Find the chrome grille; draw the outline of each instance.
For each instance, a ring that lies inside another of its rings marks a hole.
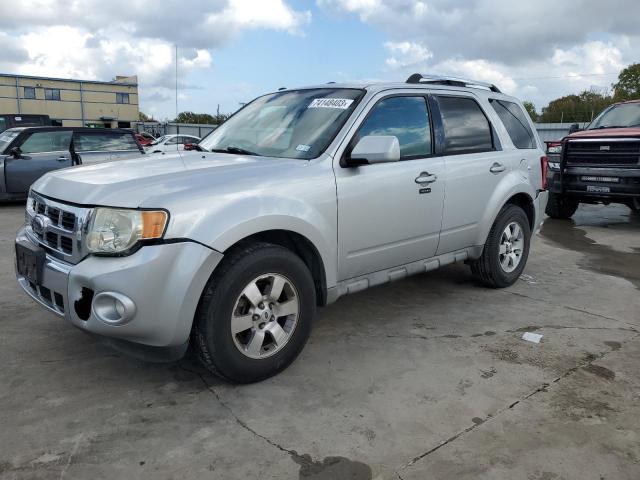
[[[566,161],[567,165],[623,166],[638,166],[640,163],[640,139],[628,138],[621,138],[617,139],[593,139],[571,140],[566,143]]]
[[[57,258],[73,264],[77,263],[86,256],[82,233],[91,209],[71,205],[44,197],[36,193],[32,192],[27,204],[26,215],[26,233],[32,240],[41,245],[52,255]]]

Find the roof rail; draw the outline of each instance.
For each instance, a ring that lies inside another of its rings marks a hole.
[[[478,88],[484,88],[496,93],[503,93],[495,85],[490,83],[453,77],[434,75],[425,75],[418,73],[413,73],[405,82],[409,84],[417,84],[421,83],[430,84],[446,85],[463,87]]]

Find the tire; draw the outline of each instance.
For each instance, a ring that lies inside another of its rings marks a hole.
[[[488,235],[481,258],[471,262],[472,273],[485,285],[494,288],[503,288],[513,285],[517,280],[525,267],[529,252],[531,234],[529,221],[523,209],[516,205],[507,204],[499,213]],[[503,247],[503,236],[507,228],[515,224],[520,228],[522,233],[521,242],[515,240],[515,233],[512,242],[504,241],[509,244]],[[517,263],[511,271],[503,266],[503,260],[509,263],[508,256],[517,256],[517,249],[521,252]],[[510,250],[511,254],[502,254],[503,248]]]
[[[545,212],[550,217],[556,219],[568,219],[575,213],[579,205],[579,200],[559,194],[550,192],[548,197],[548,201]]]
[[[630,201],[628,205],[634,214],[639,215],[640,215],[640,198],[637,197]]]
[[[195,352],[205,367],[213,373],[233,383],[250,383],[260,381],[279,373],[294,361],[308,340],[311,330],[316,307],[316,293],[313,278],[305,263],[296,255],[284,247],[267,243],[257,243],[236,249],[227,255],[212,276],[204,290],[195,316],[192,337]],[[278,301],[260,300],[260,294],[264,297],[275,289],[276,276],[282,286]],[[233,324],[244,328],[246,322],[251,326],[246,330],[232,333]],[[282,317],[286,309],[292,309],[297,304],[297,313]],[[276,337],[281,339],[280,344],[276,341]],[[283,332],[289,335],[285,340]]]

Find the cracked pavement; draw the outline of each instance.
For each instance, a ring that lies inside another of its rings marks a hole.
[[[18,289],[13,276],[13,236],[22,220],[22,206],[0,206],[0,333],[0,479],[124,479],[143,478],[166,479],[429,479],[466,478],[546,480],[563,479],[640,479],[640,219],[621,206],[582,206],[572,222],[547,221],[533,247],[525,274],[517,284],[507,290],[489,290],[477,285],[464,265],[453,266],[349,296],[320,311],[311,340],[297,361],[281,375],[255,385],[235,386],[223,383],[189,358],[173,364],[149,364],[121,355],[36,306]],[[540,345],[520,339],[525,331],[543,334]]]

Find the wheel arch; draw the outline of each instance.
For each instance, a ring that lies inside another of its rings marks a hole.
[[[271,229],[256,232],[239,239],[227,247],[222,253],[226,255],[235,250],[245,247],[250,244],[258,242],[265,242],[281,246],[288,249],[302,259],[309,269],[313,278],[316,292],[317,304],[321,306],[326,304],[327,300],[327,274],[321,254],[315,244],[308,238],[300,233],[291,230],[283,229]]]

